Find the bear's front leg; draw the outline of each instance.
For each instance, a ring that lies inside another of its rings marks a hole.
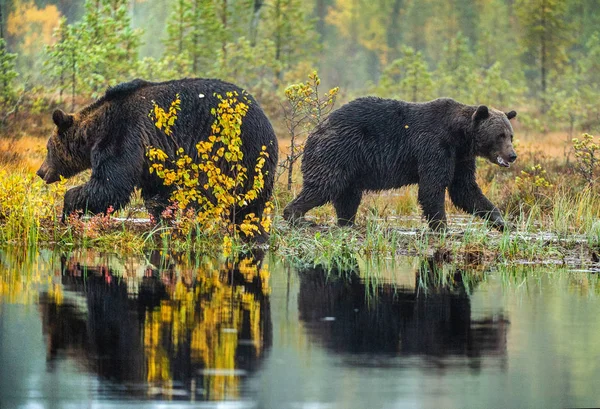
[[[79,210],[83,211],[87,207],[87,203],[82,202],[82,193],[83,185],[69,189],[65,194],[63,210],[61,220],[64,223],[66,219],[74,212]]]
[[[115,210],[118,210],[127,204],[133,189],[119,187],[100,182],[92,178],[90,181],[85,184],[75,187],[67,191],[64,198],[63,212],[61,221],[64,222],[67,217],[72,213],[76,211],[80,211],[93,214],[104,213],[111,207]]]
[[[456,170],[453,181],[449,187],[450,198],[455,205],[462,210],[487,220],[499,231],[503,231],[507,229],[507,225],[499,209],[490,202],[484,195],[476,182],[475,175],[475,161],[468,165]]]
[[[447,223],[444,204],[445,192],[445,187],[441,186],[433,186],[426,183],[419,183],[418,200],[422,208],[424,216],[428,222],[430,228],[435,231],[440,231],[447,228]]]

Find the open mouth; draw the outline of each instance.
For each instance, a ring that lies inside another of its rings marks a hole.
[[[496,159],[496,160],[499,166],[508,167],[510,167],[510,163],[502,158],[503,157],[499,156]]]

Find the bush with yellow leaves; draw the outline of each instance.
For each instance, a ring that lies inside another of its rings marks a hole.
[[[166,153],[155,147],[148,147],[147,155],[152,163],[149,171],[159,176],[165,185],[174,187],[171,198],[178,212],[177,222],[178,232],[187,237],[193,228],[207,236],[223,236],[224,252],[229,253],[235,240],[242,233],[244,238],[250,238],[268,233],[271,225],[270,215],[274,206],[269,201],[261,218],[253,213],[246,214],[241,221],[236,214],[241,209],[256,200],[264,186],[263,168],[269,155],[264,145],[255,163],[253,181],[248,181],[249,170],[243,165],[244,154],[242,148],[241,129],[242,121],[248,111],[250,102],[246,95],[228,91],[225,96],[215,95],[220,103],[210,111],[215,117],[209,138],[199,142],[196,146],[199,160],[195,162],[181,147],[177,150],[175,158],[169,158]],[[171,126],[175,123],[179,109],[179,98],[177,95],[167,112],[155,104],[150,116],[156,127],[171,135]],[[189,211],[190,207],[196,211]]]
[[[600,171],[600,140],[596,143],[594,136],[584,133],[581,138],[575,138],[572,140],[576,158],[575,169],[589,187],[593,187],[597,178],[597,175]]]
[[[519,176],[515,177],[515,191],[513,195],[513,202],[511,207],[520,207],[525,209],[529,209],[537,205],[541,210],[548,211],[552,208],[552,201],[554,185],[547,179],[547,171],[539,164],[535,164],[521,171]]]
[[[280,165],[282,174],[286,169],[288,174],[287,183],[287,191],[291,190],[293,179],[293,175],[294,165],[303,153],[304,146],[298,139],[303,135],[310,132],[320,123],[325,120],[332,111],[339,91],[339,87],[332,88],[323,95],[319,94],[319,88],[321,81],[318,75],[317,71],[313,71],[308,77],[307,81],[303,83],[292,84],[285,89],[286,102],[284,105],[284,118],[290,137],[290,142],[289,153],[287,157]]]

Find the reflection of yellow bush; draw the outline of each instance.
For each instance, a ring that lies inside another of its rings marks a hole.
[[[176,351],[185,340],[190,339],[191,357],[192,363],[209,370],[216,370],[216,375],[205,376],[203,386],[210,400],[222,399],[236,393],[239,376],[234,373],[236,352],[238,347],[238,337],[244,323],[245,316],[249,318],[250,337],[258,355],[263,349],[263,340],[261,330],[261,304],[252,293],[246,291],[245,286],[232,284],[230,275],[235,266],[230,263],[217,263],[211,260],[199,267],[195,285],[189,288],[179,279],[174,286],[169,288],[170,298],[161,302],[160,309],[146,315],[144,334],[144,343],[148,368],[148,381],[166,387],[171,384],[170,363],[165,359],[164,345],[171,345]],[[258,276],[262,279],[269,279],[268,266],[258,267],[253,259],[245,258],[236,265],[240,273],[249,284]],[[270,292],[269,284],[263,282],[261,290],[265,295]]]
[[[142,336],[146,367],[146,379],[151,385],[162,388],[165,392],[173,388],[173,364],[170,359],[189,342],[191,364],[198,368],[217,371],[215,375],[211,374],[204,377],[204,388],[209,399],[221,399],[234,396],[238,389],[239,375],[235,373],[239,337],[242,330],[250,332],[243,337],[250,337],[258,358],[264,349],[262,306],[261,299],[271,291],[266,281],[269,276],[268,266],[264,263],[260,268],[253,259],[245,258],[236,265],[211,259],[193,267],[184,267],[185,274],[175,275],[176,279],[172,280],[169,272],[169,283],[166,287],[168,296],[154,311],[146,312]],[[50,303],[62,304],[63,288],[57,259],[33,253],[13,251],[1,254],[0,273],[0,308],[3,303],[15,303],[28,304],[37,302],[41,291],[46,292]],[[97,257],[86,258],[79,253],[74,260],[86,260],[85,265],[96,265],[101,263]],[[239,272],[237,284],[232,281],[232,271]],[[254,288],[258,276],[262,281],[262,288]],[[113,265],[107,259],[101,258],[104,265]],[[135,287],[132,286],[130,294],[135,294]],[[239,283],[240,275],[244,279]],[[142,271],[145,267],[140,263]],[[195,274],[190,277],[191,270]]]
[[[236,235],[241,232],[248,238],[260,233],[261,228],[268,233],[270,229],[270,216],[273,206],[269,203],[262,218],[253,213],[246,215],[243,220],[236,220],[235,209],[246,206],[257,199],[264,186],[263,168],[269,155],[263,145],[254,167],[254,178],[248,181],[249,170],[243,164],[244,153],[242,147],[241,131],[242,121],[249,109],[250,102],[246,95],[240,95],[234,91],[226,93],[225,97],[218,95],[219,105],[210,112],[216,117],[211,129],[212,133],[206,141],[201,141],[196,145],[199,161],[195,163],[182,147],[178,149],[175,158],[169,158],[166,153],[155,147],[148,147],[147,155],[152,164],[149,170],[163,180],[164,185],[175,187],[171,199],[177,206],[181,215],[178,227],[184,237],[188,234],[194,224],[199,225],[201,231],[208,235],[215,234]],[[177,96],[168,112],[154,104],[154,109],[150,115],[156,126],[170,136],[172,132],[170,126],[176,122],[179,100]],[[198,210],[194,215],[183,210],[193,203],[197,204]],[[224,243],[226,255],[230,253],[231,242],[228,238]]]

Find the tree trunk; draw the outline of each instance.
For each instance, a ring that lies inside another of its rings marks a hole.
[[[290,157],[288,173],[287,188],[288,191],[291,191],[292,185],[293,168],[294,166],[296,153],[295,152],[295,136],[293,132],[291,135],[290,150],[290,154],[289,159]]]
[[[541,20],[540,19],[541,31],[541,54],[540,58],[541,80],[542,106],[542,112],[546,113],[548,109],[546,97],[547,82],[546,78],[547,72],[547,46],[546,42],[547,38],[546,34],[547,26],[545,9],[546,7],[545,1],[542,1]]]
[[[76,52],[74,47],[72,50],[72,62],[71,60],[72,65],[71,70],[72,68],[72,87],[71,94],[72,98],[71,105],[71,110],[73,113],[75,105],[76,82]]]
[[[3,39],[4,39],[4,26],[3,7],[3,0],[0,0],[0,38]]]
[[[275,59],[280,62],[281,56],[281,46],[282,38],[281,30],[282,32],[281,21],[281,0],[276,0],[274,7],[275,7],[276,30],[275,37]]]
[[[3,7],[2,9],[3,4],[3,0],[0,0],[0,39],[4,39],[4,28],[3,11]],[[3,75],[4,79],[2,84],[5,91],[8,87],[8,82],[6,78],[7,77]],[[1,51],[8,52],[6,44],[6,42],[4,42],[3,46],[4,50],[0,50],[1,53]]]
[[[391,14],[389,27],[387,33],[387,44],[389,51],[389,57],[388,61],[392,61],[398,57],[397,46],[400,41],[400,34],[399,23],[400,11],[402,7],[403,0],[395,0],[393,4]]]
[[[184,9],[183,0],[180,0],[179,2],[181,14],[179,17],[179,23],[178,44],[178,50],[180,55],[182,54],[183,50],[184,25]]]
[[[192,71],[196,76],[198,67],[198,48],[199,38],[198,31],[197,27],[194,27],[193,32],[193,38],[192,61]],[[194,0],[194,10],[192,14],[194,16],[198,16],[199,0]],[[192,23],[196,25],[200,24],[200,21],[195,21]]]
[[[260,14],[262,7],[264,3],[264,0],[254,0],[253,9],[253,14],[251,22],[250,31],[250,43],[252,46],[256,46],[258,31],[258,26],[260,19]]]
[[[316,25],[316,29],[319,35],[319,40],[322,44],[325,37],[325,20],[327,12],[326,4],[326,0],[317,0],[316,4],[317,20]]]
[[[227,17],[227,0],[222,0],[222,20],[223,34],[222,43],[223,61],[223,65],[225,65],[227,60],[227,52],[226,48],[227,40],[227,26],[228,22]]]

